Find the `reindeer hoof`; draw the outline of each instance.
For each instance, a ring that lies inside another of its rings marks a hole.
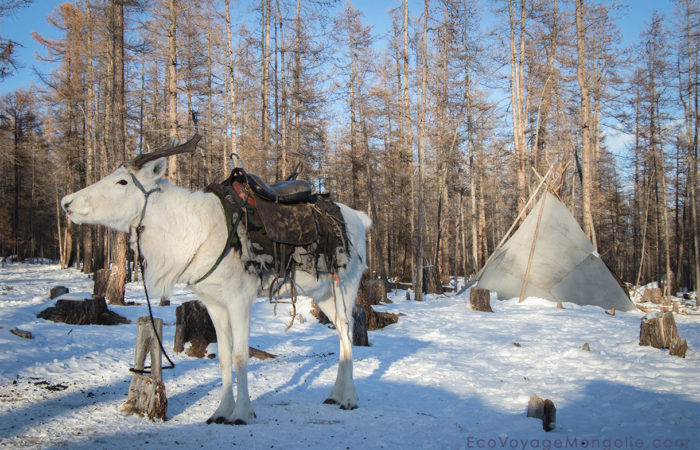
[[[353,410],[358,408],[358,406],[356,405],[342,405],[341,404],[340,409],[345,410]]]
[[[241,419],[237,419],[232,422],[233,425],[247,425],[247,422]]]
[[[208,424],[216,423],[217,424],[221,424],[225,423],[225,418],[221,416],[215,418],[214,417],[210,417],[206,422]]]
[[[338,404],[338,403],[339,402],[332,398],[328,398],[322,403],[325,404],[329,404],[333,405]]]

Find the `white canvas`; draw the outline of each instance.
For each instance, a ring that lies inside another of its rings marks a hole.
[[[600,258],[589,240],[567,208],[555,197],[547,192],[538,202],[515,233],[496,251],[477,277],[479,287],[495,291],[500,299],[519,298],[541,206],[545,202],[525,293],[525,297],[539,297],[554,301],[562,301],[585,305],[594,305],[609,309],[613,307],[622,311],[634,309],[634,305]]]

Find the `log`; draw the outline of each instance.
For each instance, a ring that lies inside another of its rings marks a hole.
[[[650,312],[641,318],[639,346],[651,346],[655,348],[669,348],[671,344],[679,335],[672,312]]]
[[[353,320],[353,327],[352,340],[354,346],[369,346],[367,330],[368,326],[365,310],[362,306],[355,304],[352,312]]]
[[[490,305],[490,291],[486,289],[474,287],[470,291],[470,305],[473,310],[484,312],[493,312]]]
[[[163,320],[155,317],[152,324],[150,317],[144,316],[137,319],[137,336],[135,352],[134,372],[129,388],[127,400],[121,410],[128,415],[136,414],[147,417],[151,420],[158,419],[165,420],[167,411],[167,397],[164,385],[162,381],[162,354],[158,339],[162,337],[162,330]],[[146,355],[150,356],[151,369],[150,374],[135,372],[144,370]]]
[[[95,299],[75,300],[59,299],[54,306],[46,309],[37,314],[37,317],[53,321],[76,325],[86,325],[90,324],[107,325],[129,324],[131,321],[120,315],[108,309],[106,302],[104,298],[99,298]]]
[[[201,358],[207,355],[206,350],[209,344],[217,342],[215,329],[207,310],[203,303],[198,300],[194,300],[183,303],[176,308],[176,330],[174,340],[173,351],[179,353],[185,351],[185,344],[190,341],[191,345],[187,350],[186,354],[191,357]],[[263,360],[277,357],[278,356],[252,347],[249,347],[249,356]]]
[[[428,266],[423,266],[423,293],[428,294],[444,294],[443,290],[440,276],[439,272],[438,267],[434,265]]]
[[[392,290],[399,290],[397,289],[405,290],[409,290],[413,288],[412,284],[408,282],[395,281],[389,283],[389,288]]]
[[[27,339],[33,339],[32,333],[29,331],[22,330],[18,328],[14,328],[10,330],[11,333],[19,337]]]
[[[252,347],[249,347],[249,357],[254,357],[260,360],[272,359],[277,357],[278,356]]]
[[[678,337],[671,342],[669,350],[669,355],[682,357],[684,359],[688,348],[686,339]]]
[[[398,321],[401,316],[405,316],[405,314],[401,313],[377,312],[375,312],[377,322],[377,329],[381,329],[387,326],[398,322]]]

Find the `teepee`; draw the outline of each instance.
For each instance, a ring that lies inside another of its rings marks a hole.
[[[634,305],[595,250],[593,246],[565,205],[549,192],[545,192],[517,230],[507,241],[496,249],[477,276],[477,286],[497,292],[499,299],[535,297],[556,301],[572,302],[581,305],[592,305],[624,311],[635,309]]]

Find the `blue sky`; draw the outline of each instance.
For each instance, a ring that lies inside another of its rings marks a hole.
[[[4,18],[0,24],[0,35],[20,43],[22,47],[17,49],[16,60],[21,66],[14,75],[0,82],[0,95],[13,91],[22,86],[28,86],[37,79],[33,69],[35,67],[42,72],[50,72],[50,66],[37,60],[36,53],[43,53],[43,49],[32,39],[32,31],[36,31],[46,37],[57,37],[60,32],[48,24],[46,18],[61,1],[51,0],[35,0],[30,6],[19,11],[12,16]],[[673,9],[672,0],[627,0],[626,13],[620,18],[618,23],[623,33],[624,45],[628,45],[637,40],[642,29],[648,24],[655,9],[666,15],[670,15]],[[373,26],[376,34],[382,35],[390,25],[387,11],[401,4],[401,0],[352,0],[353,6],[364,13],[365,22]],[[410,11],[422,11],[422,0],[409,0]],[[487,8],[490,0],[481,0]],[[233,9],[237,7],[234,0]]]

